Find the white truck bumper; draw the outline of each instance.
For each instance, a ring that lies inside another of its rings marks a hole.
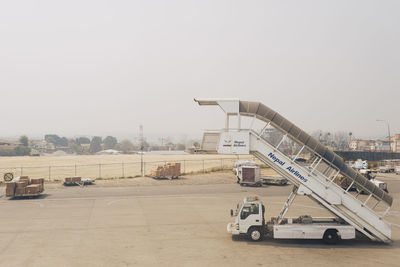
[[[229,223],[227,226],[227,232],[233,235],[239,235],[239,230],[236,229],[236,227],[235,223]]]

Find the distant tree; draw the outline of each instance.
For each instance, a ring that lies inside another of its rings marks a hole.
[[[68,146],[74,153],[79,154],[83,151],[82,150],[81,146],[77,144],[76,140],[72,139],[69,139],[68,142]]]
[[[68,139],[66,137],[62,137],[62,138],[57,135],[53,134],[47,134],[49,135],[45,135],[45,140],[49,143],[51,143],[55,145],[56,146],[68,146]]]
[[[123,152],[123,153],[127,153],[133,150],[134,150],[134,146],[131,141],[127,140],[123,140],[122,142],[118,143],[117,148],[119,150]]]
[[[49,143],[51,143],[55,145],[56,146],[58,145],[60,138],[58,135],[52,134],[48,134],[46,135],[45,136],[45,140]]]
[[[102,138],[98,136],[94,136],[96,137],[93,137],[91,141],[89,150],[91,153],[95,153],[101,151],[102,149],[102,145],[101,147],[102,142]]]
[[[29,147],[21,145],[18,146],[14,149],[16,156],[22,156],[29,155],[31,151],[31,149]]]
[[[115,137],[111,136],[107,136],[103,141],[104,147],[104,149],[114,149],[118,143],[117,139]]]
[[[90,144],[91,142],[89,138],[85,137],[80,137],[76,139],[76,143],[79,145],[86,144]]]
[[[68,145],[77,144],[77,140],[75,139],[71,139],[73,138],[69,139],[68,140]]]
[[[200,148],[200,143],[196,141],[194,143],[193,141],[193,146],[196,148]]]
[[[343,149],[343,150],[347,148],[349,139],[347,133],[343,131],[339,131],[334,133],[333,141],[334,141],[338,149]]]
[[[81,154],[82,153],[82,149],[81,146],[77,145],[79,144],[74,143],[70,143],[69,146],[73,152],[77,154]]]
[[[143,142],[143,147],[139,147],[144,151],[148,151],[150,147],[150,145],[145,139]]]
[[[29,140],[27,136],[24,135],[20,137],[19,140],[19,141],[23,146],[28,147],[29,144]]]
[[[64,146],[64,147],[68,146],[68,142],[69,143],[67,138],[65,137],[63,137],[59,139],[58,145],[60,146]]]

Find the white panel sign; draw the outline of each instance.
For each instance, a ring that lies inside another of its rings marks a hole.
[[[249,154],[249,132],[222,132],[220,136],[220,138],[218,148],[218,153],[223,154]]]

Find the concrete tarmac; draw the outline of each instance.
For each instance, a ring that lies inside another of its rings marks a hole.
[[[36,199],[26,199],[10,200],[1,195],[0,200],[0,266],[10,267],[17,266],[177,266],[323,266],[399,266],[400,258],[400,176],[389,175],[382,178],[388,181],[391,194],[396,201],[386,219],[393,223],[392,232],[393,244],[383,244],[360,239],[342,242],[336,245],[326,245],[318,240],[266,240],[254,243],[242,237],[235,241],[226,231],[226,225],[233,220],[229,213],[245,196],[258,194],[266,206],[266,218],[277,216],[292,187],[267,186],[262,188],[241,187],[235,184],[178,185],[98,187],[65,187],[57,186],[46,190],[46,194]],[[324,209],[305,197],[297,197],[287,216],[297,216],[305,214],[316,216],[330,216]],[[4,193],[3,186],[0,193]]]

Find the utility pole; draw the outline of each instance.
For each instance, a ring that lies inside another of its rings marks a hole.
[[[352,132],[349,132],[349,141],[348,145],[349,151],[351,149],[350,144],[351,146],[352,136]]]
[[[140,130],[139,135],[140,148],[141,154],[141,176],[144,176],[143,169],[144,169],[143,162],[143,150],[144,148],[143,127],[144,126],[140,125],[139,130]]]

